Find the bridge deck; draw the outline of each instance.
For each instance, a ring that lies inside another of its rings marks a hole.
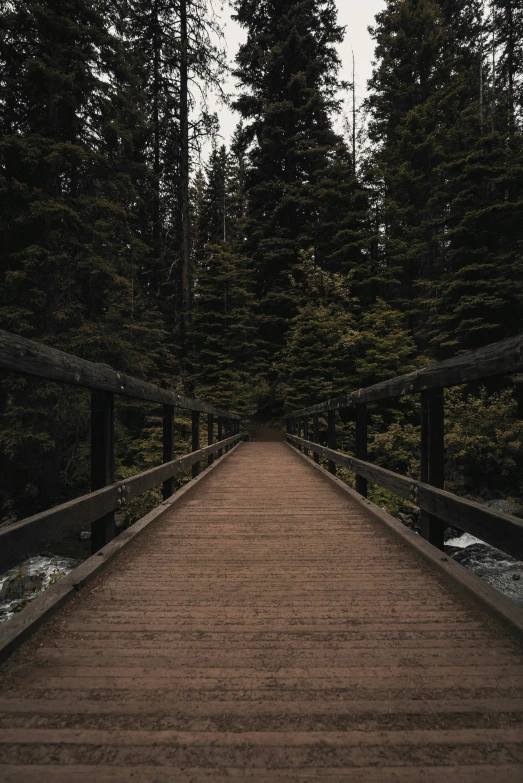
[[[94,582],[23,645],[2,668],[0,683],[0,779],[5,782],[137,781],[305,780],[400,781],[520,782],[523,778],[523,669],[520,642],[471,599],[466,599],[419,555],[283,443],[242,444],[172,510],[125,549]]]

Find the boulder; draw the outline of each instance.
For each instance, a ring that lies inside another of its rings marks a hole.
[[[32,594],[41,590],[43,586],[44,576],[39,574],[28,574],[22,569],[7,579],[0,591],[0,600],[18,600],[27,597]]]

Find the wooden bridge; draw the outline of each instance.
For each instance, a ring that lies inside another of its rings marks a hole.
[[[522,370],[522,338],[515,339],[289,416],[287,442],[243,442],[239,420],[208,405],[0,332],[0,367],[92,389],[93,493],[0,530],[0,559],[4,569],[37,551],[42,541],[79,520],[93,525],[96,553],[4,625],[0,633],[0,780],[5,782],[136,781],[305,781],[519,783],[523,780],[523,610],[441,552],[442,529],[449,524],[476,534],[517,557],[523,557],[522,521],[447,493],[442,487],[443,386]],[[422,393],[422,482],[413,481],[366,462],[367,404],[380,399]],[[134,396],[164,405],[164,464],[130,480],[113,482],[113,395]],[[369,480],[411,499],[422,510],[425,539],[416,535],[365,498]],[[163,482],[164,503],[118,536],[113,515],[125,502]],[[193,452],[175,460],[172,450],[175,407],[193,411]],[[357,454],[353,457],[336,451],[336,414],[357,420]],[[172,476],[192,465],[193,480],[173,495]],[[335,475],[337,464],[357,473],[357,492]],[[207,414],[208,446],[199,448],[199,416]],[[328,444],[318,444],[322,415],[328,418]]]

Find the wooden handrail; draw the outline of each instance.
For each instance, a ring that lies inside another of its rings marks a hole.
[[[287,437],[291,443],[350,470],[370,481],[412,502],[417,506],[440,519],[473,535],[514,557],[523,560],[523,521],[511,515],[503,513],[432,486],[409,478],[375,465],[295,436],[288,433]]]
[[[0,573],[24,560],[37,544],[45,538],[54,536],[73,524],[86,526],[109,514],[125,507],[128,502],[150,490],[219,451],[234,444],[243,436],[239,433],[231,437],[126,479],[116,482],[90,493],[0,529]]]
[[[163,499],[173,494],[173,475],[191,466],[193,477],[199,474],[201,459],[229,449],[240,437],[240,418],[202,402],[124,374],[107,365],[94,363],[16,335],[0,330],[0,369],[90,389],[91,396],[91,493],[0,530],[0,543],[4,545],[0,553],[0,566],[5,568],[17,562],[16,558],[52,530],[53,533],[76,520],[91,524],[91,550],[95,553],[118,534],[114,515],[118,505],[163,482]],[[124,396],[163,405],[163,465],[120,483],[114,483],[114,395]],[[192,413],[192,453],[181,458],[174,460],[174,408],[189,409]],[[206,413],[208,418],[209,446],[205,449],[199,449],[200,413]],[[218,424],[218,439],[222,440],[223,427],[228,437],[218,446],[212,444],[215,417]],[[122,495],[124,485],[131,495]],[[120,499],[114,494],[118,491],[121,495]]]
[[[296,418],[346,408],[350,408],[363,403],[369,403],[452,386],[496,376],[519,372],[523,370],[523,334],[485,347],[474,351],[462,354],[440,363],[426,366],[414,372],[387,380],[379,383],[315,405],[305,409],[288,413],[285,418]]]
[[[109,392],[118,395],[209,414],[239,421],[238,416],[220,410],[198,399],[192,399],[172,390],[164,389],[120,372],[107,365],[94,363],[22,337],[0,330],[0,368],[9,371],[94,390]]]
[[[317,462],[320,455],[328,459],[330,472],[336,475],[336,464],[355,467],[357,492],[366,497],[368,480],[411,500],[420,508],[420,525],[423,537],[439,548],[443,550],[445,527],[450,524],[471,533],[504,551],[523,559],[523,524],[513,517],[493,512],[485,506],[467,501],[444,491],[444,388],[523,370],[523,334],[421,369],[409,374],[394,378],[287,415],[287,439],[306,454],[311,450]],[[415,394],[421,393],[421,482],[417,482],[366,462],[367,450],[367,403]],[[336,452],[335,414],[339,411],[344,422],[350,418],[344,415],[351,407],[356,409],[356,458]],[[308,417],[312,415],[314,422],[314,440],[318,441],[318,415],[327,413],[328,419],[328,449],[300,438],[302,423],[306,430]],[[405,493],[408,485],[417,491],[415,497]]]

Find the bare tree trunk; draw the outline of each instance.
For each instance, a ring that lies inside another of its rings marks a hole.
[[[181,268],[182,304],[181,321],[182,351],[184,358],[187,354],[187,328],[191,305],[190,274],[190,236],[189,213],[189,113],[188,90],[188,47],[187,0],[180,0],[181,59],[180,64],[180,113],[181,157],[180,171],[181,179],[181,225],[182,229]]]

